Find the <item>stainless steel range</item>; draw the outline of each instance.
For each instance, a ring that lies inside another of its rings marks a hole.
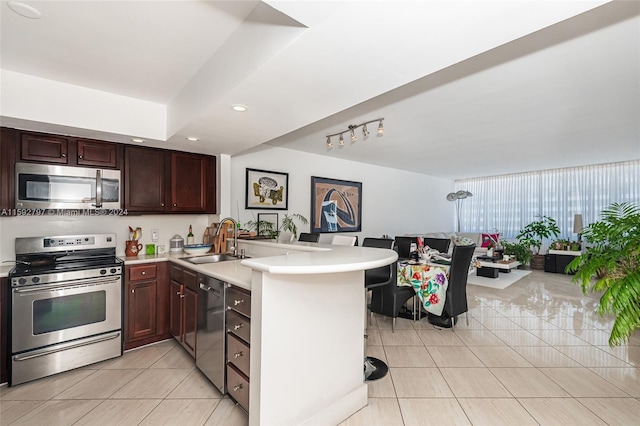
[[[123,262],[115,256],[116,244],[116,234],[94,234],[86,235],[19,238],[15,240],[16,266],[9,274],[10,284],[10,386],[22,383],[122,355],[122,294]]]

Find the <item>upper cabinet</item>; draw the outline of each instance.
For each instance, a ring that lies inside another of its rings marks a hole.
[[[216,213],[216,158],[211,156],[133,146],[125,146],[124,192],[125,207],[129,212],[150,213]]]
[[[215,213],[216,208],[215,203],[215,157],[179,152],[171,152],[171,200],[170,211],[184,213]]]
[[[165,213],[165,150],[133,146],[126,146],[124,154],[125,158],[124,181],[124,196],[125,204],[124,208],[131,212]]]
[[[121,147],[116,143],[100,141],[80,139],[72,137],[28,132],[21,132],[20,139],[19,161],[24,161],[74,166],[84,166],[117,169],[119,168],[119,154]]]

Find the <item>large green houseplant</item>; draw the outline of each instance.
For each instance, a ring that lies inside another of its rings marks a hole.
[[[527,265],[531,259],[532,253],[528,246],[518,242],[509,242],[505,240],[499,241],[504,249],[504,254],[512,256],[519,262],[523,265]]]
[[[615,317],[609,341],[610,346],[622,345],[640,326],[640,210],[637,206],[627,203],[614,203],[601,212],[601,220],[587,226],[582,233],[582,238],[587,242],[585,252],[576,258],[567,266],[567,270],[574,273],[573,282],[579,282],[584,293],[593,292],[603,292],[599,302],[598,312],[603,315],[612,313]]]
[[[548,216],[538,215],[536,220],[533,221],[524,227],[516,237],[520,243],[529,249],[532,249],[531,268],[534,269],[544,269],[544,256],[540,254],[540,249],[542,245],[543,239],[555,238],[560,234],[560,230],[555,219]]]

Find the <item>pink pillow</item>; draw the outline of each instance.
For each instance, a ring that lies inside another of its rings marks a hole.
[[[499,241],[499,235],[501,234],[482,234],[482,242],[481,247],[485,248],[488,247],[493,244],[492,237],[494,241]]]

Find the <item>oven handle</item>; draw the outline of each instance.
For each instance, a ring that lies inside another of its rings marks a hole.
[[[98,338],[92,338],[84,339],[75,343],[69,344],[60,344],[48,349],[44,349],[37,352],[26,355],[15,355],[12,357],[14,361],[24,361],[39,357],[44,356],[63,351],[80,347],[102,342],[114,339],[120,337],[121,333],[116,331],[115,333],[108,335],[102,336]]]
[[[27,294],[32,293],[37,293],[48,290],[55,291],[60,291],[67,290],[75,288],[98,284],[107,285],[111,283],[116,283],[120,280],[120,276],[115,278],[110,278],[99,280],[82,281],[82,280],[77,281],[77,285],[70,285],[69,281],[64,284],[36,285],[31,286],[22,288],[14,288],[13,293]]]

